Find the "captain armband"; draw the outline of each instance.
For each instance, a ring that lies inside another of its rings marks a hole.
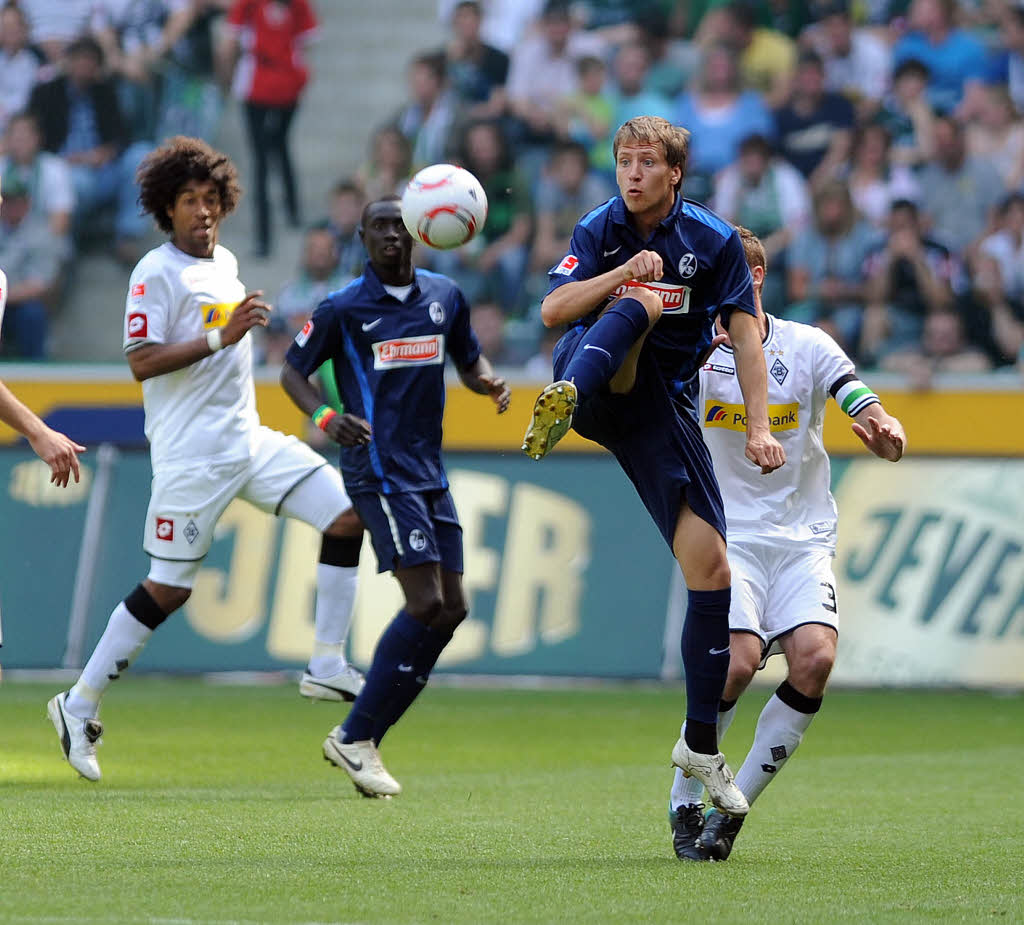
[[[880,403],[879,397],[866,385],[853,374],[846,374],[838,379],[831,387],[829,391],[844,413],[854,418],[863,410],[873,404]]]

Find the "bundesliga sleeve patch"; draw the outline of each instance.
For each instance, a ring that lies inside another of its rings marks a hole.
[[[579,261],[577,257],[571,254],[567,254],[557,266],[553,272],[562,275],[571,275],[578,265]]]
[[[146,313],[129,313],[127,321],[127,332],[129,338],[144,338],[148,336],[148,321]]]
[[[314,329],[313,321],[309,319],[295,337],[295,343],[300,347],[304,347],[307,343]]]
[[[130,293],[132,299],[142,299],[145,295],[145,283],[139,283],[132,285]]]

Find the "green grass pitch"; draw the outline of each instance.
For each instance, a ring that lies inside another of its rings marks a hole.
[[[0,689],[0,921],[24,923],[357,923],[1015,922],[1024,920],[1024,698],[961,693],[832,693],[796,756],[757,803],[728,863],[684,865],[673,856],[666,817],[670,751],[678,728],[681,693],[669,689],[624,687],[566,691],[430,689],[384,745],[384,758],[406,792],[391,802],[358,798],[344,773],[321,760],[320,743],[344,710],[301,700],[295,687],[217,687],[190,680],[128,678],[113,687],[104,708],[106,744],[98,751],[105,779],[93,785],[79,779],[62,759],[44,706],[54,686],[7,681]],[[735,769],[742,759],[766,691],[750,691],[724,746]]]

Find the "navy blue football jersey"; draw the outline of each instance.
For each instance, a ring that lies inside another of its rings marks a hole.
[[[549,272],[549,292],[566,283],[593,278],[622,265],[641,250],[654,250],[664,259],[664,277],[656,283],[644,284],[662,296],[665,312],[648,337],[663,376],[678,387],[697,372],[697,361],[712,342],[714,316],[722,314],[724,324],[735,308],[756,316],[751,277],[740,237],[733,226],[702,205],[677,196],[671,211],[645,242],[627,220],[627,211],[621,196],[614,197],[585,215],[575,226],[568,255]],[[599,317],[602,304],[579,322],[588,327]],[[629,291],[626,283],[611,296],[618,297]]]
[[[403,303],[388,293],[368,262],[363,275],[322,301],[290,347],[285,360],[307,378],[330,358],[345,410],[369,421],[373,435],[368,447],[341,447],[341,468],[348,491],[390,494],[448,488],[441,456],[442,422],[445,399],[444,367],[447,354],[460,370],[474,365],[482,349],[469,323],[469,307],[455,283],[443,275],[417,269],[412,290]]]

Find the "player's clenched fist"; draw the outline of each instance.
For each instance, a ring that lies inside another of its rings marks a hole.
[[[769,433],[763,435],[748,435],[745,452],[746,457],[753,463],[761,468],[761,474],[767,474],[783,466],[786,461],[785,451],[777,439]]]
[[[351,413],[344,413],[336,415],[330,419],[326,426],[326,434],[336,442],[343,446],[367,446],[373,436],[369,422]]]
[[[256,326],[267,327],[271,309],[269,305],[262,300],[263,291],[255,291],[246,294],[245,298],[238,304],[232,313],[222,331],[221,338],[223,345],[227,346],[239,342],[247,331]]]
[[[638,253],[628,260],[622,267],[625,281],[646,282],[656,281],[662,278],[664,270],[662,257],[654,251],[646,250]]]

